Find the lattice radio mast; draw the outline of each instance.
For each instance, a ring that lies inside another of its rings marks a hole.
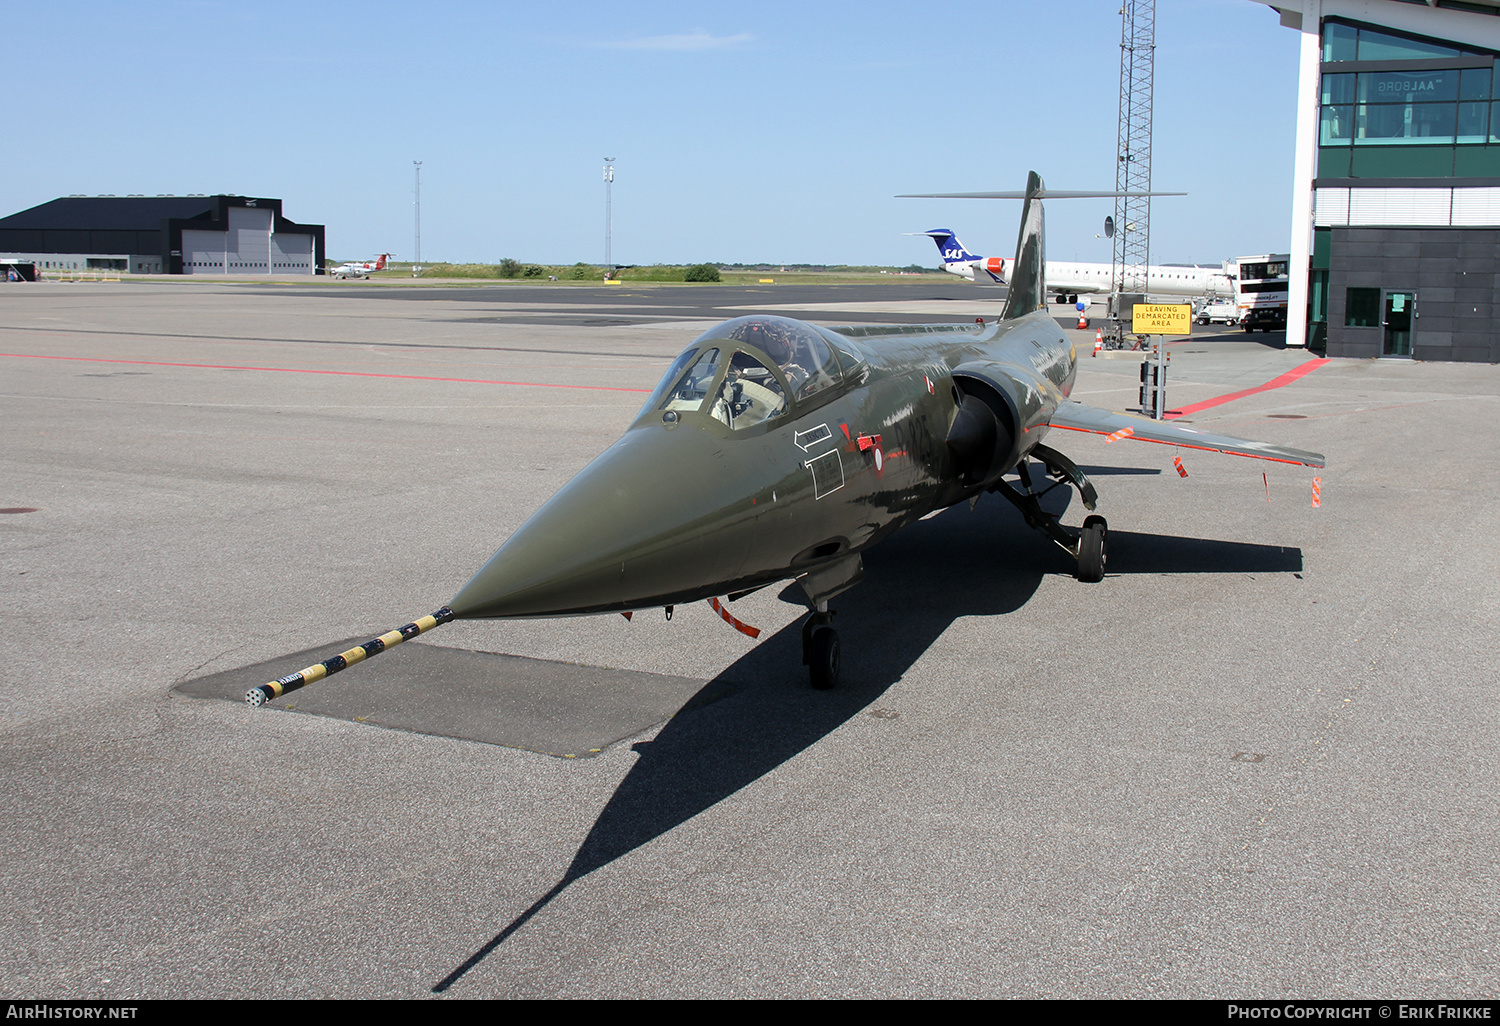
[[[1154,0],[1124,0],[1122,8],[1122,31],[1116,193],[1149,193],[1151,185],[1151,155],[1154,55]],[[1112,279],[1116,294],[1147,293],[1148,287],[1150,197],[1146,195],[1116,197]],[[1127,312],[1119,311],[1123,320]]]

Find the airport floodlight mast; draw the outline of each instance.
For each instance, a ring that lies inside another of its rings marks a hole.
[[[421,275],[422,271],[422,162],[418,160],[413,160],[412,165],[417,171],[417,261],[411,265],[411,276],[415,278]]]
[[[1154,0],[1124,0],[1122,8],[1122,31],[1116,187],[1112,283],[1116,298],[1116,318],[1125,319],[1125,311],[1120,309],[1121,295],[1146,294],[1148,286],[1152,123],[1154,59]]]
[[[605,209],[606,218],[605,231],[605,253],[604,258],[606,279],[612,277],[614,268],[612,262],[612,229],[611,225],[612,209],[612,183],[614,179],[614,167],[613,163],[616,158],[607,156],[603,158],[605,162],[603,170],[603,178],[606,186]]]

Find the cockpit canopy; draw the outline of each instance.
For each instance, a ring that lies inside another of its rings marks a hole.
[[[679,356],[655,390],[641,412],[658,411],[664,415],[691,412],[704,413],[736,430],[773,420],[789,411],[788,395],[802,403],[842,382],[839,360],[821,334],[810,325],[790,318],[759,315],[736,318],[707,330]]]
[[[796,399],[802,401],[823,390],[838,385],[842,376],[837,359],[821,334],[811,325],[791,318],[765,315],[751,315],[726,321],[704,332],[696,341],[700,343],[721,339],[732,340],[754,348],[769,358],[783,372]]]

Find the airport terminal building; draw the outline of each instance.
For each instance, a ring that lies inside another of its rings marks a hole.
[[[225,195],[199,196],[73,196],[57,199],[0,219],[0,261],[30,262],[39,272],[97,270],[141,274],[195,274],[261,276],[321,273],[325,259],[324,226],[297,224],[282,217],[282,200]]]
[[[1287,344],[1325,347],[1328,356],[1500,362],[1500,110],[1500,78],[1494,71],[1500,48],[1500,0],[1261,0],[1280,12],[1282,24],[1301,33],[1289,300],[1289,311],[1306,310],[1306,318],[1289,317]]]

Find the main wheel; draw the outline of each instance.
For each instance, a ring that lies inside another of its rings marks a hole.
[[[819,627],[813,632],[808,653],[808,660],[812,685],[815,689],[826,690],[835,687],[839,679],[841,655],[838,633],[832,627]]]
[[[1079,541],[1079,551],[1076,576],[1081,582],[1096,583],[1102,580],[1104,576],[1107,556],[1107,538],[1108,530],[1105,518],[1093,514],[1085,519]]]

